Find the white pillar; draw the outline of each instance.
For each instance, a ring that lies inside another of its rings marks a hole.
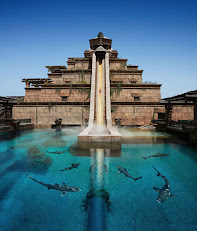
[[[105,57],[105,68],[106,72],[105,70],[106,82],[106,112],[107,126],[110,127],[112,126],[111,113],[111,107],[110,92],[110,86],[109,71],[109,54],[110,53],[106,52]]]
[[[94,51],[92,54],[92,70],[91,85],[90,103],[89,121],[89,126],[93,126],[94,114],[95,94],[95,83],[96,67],[96,56]]]

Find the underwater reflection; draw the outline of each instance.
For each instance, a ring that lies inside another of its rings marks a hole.
[[[108,167],[106,163],[105,162],[105,158],[106,150],[102,149],[98,149],[90,148],[91,164],[90,185],[90,189],[89,191],[86,195],[86,200],[84,206],[87,211],[88,216],[87,223],[87,230],[105,230],[106,222],[106,218],[107,210],[109,209],[110,201],[110,197],[109,193],[105,190],[105,178],[107,173],[108,175]]]
[[[16,130],[18,131],[6,132],[0,133],[0,141],[11,140],[17,137],[20,137],[22,132],[20,130]]]
[[[91,184],[92,188],[104,188],[104,178],[107,166],[105,165],[104,160],[104,153],[105,153],[103,149],[96,149],[96,151],[93,149],[90,150],[91,156]]]
[[[71,145],[68,149],[72,156],[91,156],[91,149],[98,150],[103,150],[103,154],[104,156],[113,157],[121,157],[121,143],[111,143],[103,142],[105,143],[98,142],[100,143],[88,142],[83,142],[77,141],[77,142]]]
[[[62,137],[56,136],[54,137],[53,137],[50,139],[43,142],[42,141],[42,146],[45,147],[65,147],[66,143],[66,141],[62,139],[60,138]]]

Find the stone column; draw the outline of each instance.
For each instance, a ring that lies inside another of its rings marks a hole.
[[[30,86],[30,85],[29,81],[26,81],[26,88],[29,88]]]
[[[94,114],[95,94],[95,83],[96,67],[96,56],[94,51],[92,54],[92,70],[91,85],[90,103],[89,121],[89,126],[93,126]]]
[[[112,126],[111,113],[111,107],[110,92],[110,86],[109,71],[109,52],[106,52],[105,57],[105,75],[106,79],[105,77],[106,81],[106,112],[107,126]]]

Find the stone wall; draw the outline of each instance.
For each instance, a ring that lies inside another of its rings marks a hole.
[[[121,105],[123,106],[112,106],[112,121],[114,125],[115,123],[115,119],[121,119],[121,125],[146,125],[150,123],[152,119],[158,119],[158,113],[165,113],[165,106],[144,105],[144,106],[135,105],[125,106]],[[177,106],[173,108],[172,120],[176,121],[181,120],[193,120],[194,118],[194,110],[193,106]]]
[[[67,102],[89,102],[89,100],[88,96],[90,93],[90,88],[76,88],[73,86],[71,84],[69,88],[62,87],[56,88],[42,87],[44,88],[27,88],[26,90],[24,102],[60,102],[65,101],[61,98],[63,97],[67,97]],[[160,87],[150,87],[142,88],[144,87],[139,88],[135,87],[129,88],[122,88],[120,85],[120,88],[116,87],[115,88],[111,88],[111,94],[112,92],[111,101],[114,102],[134,102],[134,97],[139,97],[141,102],[159,102],[161,98],[160,89]]]
[[[86,69],[86,70],[91,68],[91,59],[89,58],[68,58],[67,65],[67,69],[69,70],[76,69],[74,70],[82,69]]]
[[[119,60],[113,59],[115,60],[111,59],[110,60],[109,66],[110,70],[122,70],[120,69],[125,70],[127,69],[127,60]]]
[[[124,84],[128,84],[135,83],[135,82],[140,84],[141,82],[142,84],[142,74],[140,73],[135,73],[125,72],[121,72],[117,73],[113,71],[112,72],[111,70],[110,75],[111,82],[116,82],[117,79],[120,83],[120,81]]]
[[[50,73],[49,72],[48,77],[53,81],[52,84],[63,84],[70,83],[74,84],[79,83],[85,83],[90,84],[91,75],[91,71],[85,70],[76,70],[78,71],[72,70],[74,71],[70,71],[60,74],[54,73]]]
[[[71,87],[66,89],[67,88],[32,88],[26,89],[24,102],[60,102],[65,101],[61,98],[63,97],[67,97],[67,102],[89,102],[89,99],[87,99],[90,91],[90,89],[81,88],[73,89],[72,86]]]
[[[176,121],[181,120],[193,120],[194,118],[194,107],[192,106],[174,106],[172,112],[172,120]]]
[[[159,114],[155,113],[155,108],[157,108],[153,105],[148,105],[142,106],[136,105],[131,105],[129,106],[112,106],[112,123],[115,124],[115,119],[121,119],[121,125],[145,125],[150,123],[153,118],[156,119],[158,119],[157,115]]]
[[[62,124],[73,125],[81,125],[82,123],[82,117],[84,122],[86,120],[85,119],[89,117],[89,107],[85,106],[85,107],[80,106],[60,105],[55,106],[45,105],[47,106],[41,105],[34,105],[30,106],[24,105],[15,105],[13,109],[13,118],[16,119],[31,119],[31,122],[34,123],[35,127],[43,126],[49,126],[49,127],[53,124],[55,124],[55,120],[58,118],[62,118]]]
[[[78,61],[79,60],[75,61],[75,69],[90,69],[91,67],[91,59],[89,59],[89,60],[81,62],[80,60]]]
[[[70,80],[72,84],[79,83],[85,83],[90,84],[91,74],[91,72],[86,71],[82,70],[74,73],[66,73],[62,74],[63,82],[64,83],[69,80],[69,82]]]
[[[132,102],[134,101],[134,97],[140,97],[140,101],[143,102],[159,102],[161,99],[160,87],[156,88],[129,88],[125,89],[125,88],[120,89],[116,88],[111,88],[112,95],[111,97],[111,101],[114,102],[120,101],[121,102]],[[117,93],[118,90],[118,95]],[[114,95],[113,93],[114,91]]]
[[[89,107],[87,106],[63,105],[54,105],[56,106],[48,105],[15,105],[13,108],[13,119],[31,119],[31,122],[36,126],[50,126],[55,123],[55,118],[62,118],[62,124],[73,125],[82,125],[82,116],[84,121],[89,118]],[[121,125],[146,125],[150,123],[152,119],[158,119],[158,113],[165,113],[165,106],[146,105],[140,106],[142,105],[124,105],[126,106],[120,105],[122,106],[112,106],[112,121],[115,125],[115,119],[121,119]],[[194,114],[193,106],[178,106],[173,108],[172,119],[176,121],[179,120],[193,120]]]

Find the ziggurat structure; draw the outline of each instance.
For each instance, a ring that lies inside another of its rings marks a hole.
[[[13,111],[13,119],[30,119],[35,127],[51,127],[57,118],[62,119],[62,125],[81,125],[97,123],[108,126],[117,125],[128,125],[137,126],[149,124],[153,119],[164,118],[165,106],[160,104],[161,98],[160,88],[162,84],[143,83],[142,78],[143,70],[139,70],[137,65],[127,65],[127,59],[118,58],[118,51],[111,48],[112,40],[107,38],[100,32],[96,38],[90,40],[90,50],[85,50],[83,58],[68,58],[67,66],[46,66],[49,72],[48,78],[24,79],[21,81],[26,83],[24,101],[14,106]],[[182,118],[182,114],[189,119],[193,116],[192,107],[186,107],[178,106],[174,108],[173,119],[177,120]],[[102,120],[99,122],[99,117]]]

